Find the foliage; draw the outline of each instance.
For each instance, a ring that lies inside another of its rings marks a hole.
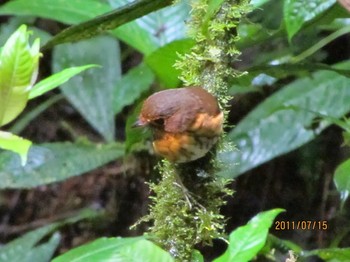
[[[174,260],[169,254],[151,242],[141,237],[136,237],[134,238],[101,238],[93,242],[70,251],[61,256],[54,259],[53,262],[76,261],[114,261],[147,261],[145,262],[158,261],[170,262]]]
[[[220,257],[214,260],[215,262],[234,261],[248,261],[255,257],[258,252],[265,244],[268,233],[268,231],[272,224],[275,217],[283,210],[279,209],[267,211],[261,213],[255,217],[250,220],[247,225],[238,228],[230,234],[229,240],[229,244],[228,248],[224,254]]]
[[[96,218],[102,214],[90,209],[78,210],[75,215],[67,219],[47,225],[29,232],[18,238],[8,243],[0,248],[0,262],[13,261],[35,261],[42,262],[49,261],[60,242],[60,234],[57,232],[53,234],[52,233],[60,227],[69,224],[75,223],[81,220]],[[52,234],[50,238],[47,242],[43,243],[43,239],[50,234]]]
[[[264,93],[268,88],[268,95],[237,123],[227,122],[227,134],[222,140],[218,155],[219,161],[207,163],[218,175],[209,181],[203,178],[201,187],[185,192],[178,185],[178,169],[166,162],[159,167],[164,179],[158,184],[151,181],[151,188],[162,200],[157,204],[171,206],[174,210],[151,207],[153,214],[144,219],[155,222],[149,236],[133,238],[102,238],[56,257],[54,261],[80,260],[103,261],[111,258],[126,261],[142,257],[143,261],[172,261],[181,254],[192,255],[192,261],[204,261],[204,256],[193,248],[196,243],[211,243],[214,238],[223,238],[225,219],[218,211],[226,200],[221,193],[231,193],[225,186],[230,180],[317,139],[327,127],[334,124],[343,129],[344,144],[349,145],[350,130],[346,114],[350,112],[349,95],[349,61],[332,60],[328,55],[327,45],[349,33],[349,14],[334,0],[282,0],[229,1],[225,0],[191,0],[193,9],[190,13],[188,1],[181,0],[171,6],[171,1],[88,0],[83,6],[79,0],[11,0],[0,6],[0,15],[12,15],[11,19],[0,25],[0,39],[1,43],[0,66],[0,178],[0,189],[34,188],[84,174],[117,159],[148,155],[147,134],[131,128],[138,114],[140,101],[152,91],[184,85],[202,85],[216,95],[228,118],[232,93],[237,97],[233,103],[246,95]],[[245,261],[264,256],[276,260],[275,250],[283,255],[305,260],[311,256],[317,256],[327,261],[349,261],[349,248],[341,245],[348,231],[344,230],[327,243],[326,248],[303,247],[267,234],[280,209],[260,213],[247,224],[230,233],[226,252],[214,261]],[[63,100],[68,101],[80,115],[92,135],[87,138],[66,123],[62,123],[71,133],[72,141],[46,141],[42,144],[21,138],[18,133],[34,122],[37,116]],[[0,261],[49,261],[58,246],[59,234],[54,234],[39,242],[58,228],[58,223],[37,229],[0,248]],[[337,216],[344,215],[349,192],[349,160],[345,160],[334,172],[334,184],[341,198],[341,208],[335,207]],[[61,22],[57,28],[67,28],[52,37],[40,25],[38,18]],[[45,49],[40,53],[40,42],[53,51],[52,60],[44,65],[50,68],[42,73],[39,69],[39,58],[47,59]],[[35,98],[39,105],[28,113],[25,109],[28,101]],[[137,64],[129,61],[130,54],[136,55],[141,62]],[[31,41],[27,26],[32,30],[36,40]],[[173,257],[153,243],[160,243]],[[40,82],[35,85],[38,69]],[[47,71],[57,73],[47,77]],[[144,163],[146,159],[135,158]],[[59,90],[51,91],[59,85]]]
[[[38,72],[38,64],[40,55],[39,48],[39,39],[35,40],[32,46],[29,45],[29,33],[23,24],[17,31],[12,34],[3,47],[1,51],[0,62],[0,126],[7,124],[17,117],[24,109],[28,100],[38,96],[54,88],[63,83],[73,76],[90,67],[86,66],[81,68],[69,69],[42,81],[34,86]],[[19,154],[22,160],[22,165],[26,164],[27,155],[31,142],[10,133],[1,131],[0,134],[0,147],[9,150],[13,151]]]
[[[36,40],[31,47],[28,43],[29,35],[26,29],[26,26],[21,26],[7,41],[3,47],[0,58],[1,64],[0,72],[1,76],[1,81],[0,85],[1,91],[0,125],[2,126],[12,121],[25,108],[28,98],[30,90],[33,84],[36,80],[38,68],[38,62],[40,54],[39,49],[39,39]]]
[[[234,141],[239,149],[244,145],[244,152],[234,151],[222,154],[222,158],[225,163],[235,163],[237,162],[242,163],[230,169],[230,177],[234,177],[275,157],[290,151],[313,139],[332,123],[326,120],[320,122],[317,128],[311,129],[310,127],[317,116],[320,116],[316,112],[321,112],[326,116],[331,116],[335,118],[341,117],[350,110],[347,100],[350,99],[350,93],[348,87],[350,80],[346,77],[331,71],[320,70],[312,74],[311,77],[301,77],[286,86],[261,103],[253,110],[228,134],[228,138]],[[342,65],[342,68],[348,68],[349,63]],[[282,127],[289,126],[288,130]],[[261,156],[257,158],[257,153]]]

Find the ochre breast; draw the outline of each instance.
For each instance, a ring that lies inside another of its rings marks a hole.
[[[148,125],[152,129],[154,137],[153,145],[155,152],[171,161],[180,163],[192,161],[202,157],[208,152],[217,141],[222,132],[223,120],[223,114],[220,110],[216,98],[205,90],[199,87],[187,87],[189,88],[170,89],[159,92],[152,95],[144,102],[139,119],[139,122],[143,125]]]

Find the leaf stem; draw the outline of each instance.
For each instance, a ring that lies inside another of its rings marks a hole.
[[[350,26],[346,26],[346,27],[340,29],[334,32],[328,36],[324,38],[311,47],[300,54],[291,58],[291,63],[297,63],[305,59],[313,54],[323,47],[331,42],[337,38],[345,34],[350,33]]]

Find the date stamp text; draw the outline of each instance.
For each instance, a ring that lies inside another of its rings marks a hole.
[[[276,231],[289,230],[327,230],[328,228],[328,221],[322,220],[324,221],[322,221],[302,220],[300,221],[275,221],[274,228]]]

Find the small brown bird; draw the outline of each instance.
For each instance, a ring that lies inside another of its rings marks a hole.
[[[204,89],[199,87],[188,87],[186,88],[171,89],[158,92],[150,96],[144,101],[139,118],[134,126],[149,126],[153,134],[153,146],[156,153],[173,162],[180,163],[189,162],[203,157],[212,147],[217,142],[218,138],[222,131],[223,119],[223,114],[220,109],[216,98]]]

